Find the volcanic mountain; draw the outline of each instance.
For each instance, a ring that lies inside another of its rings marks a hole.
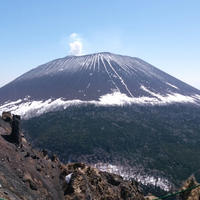
[[[110,104],[108,105],[117,104],[133,103],[146,104],[164,104],[181,102],[188,103],[196,103],[200,101],[200,91],[158,69],[144,61],[138,58],[107,53],[98,53],[94,54],[81,56],[69,56],[51,61],[36,68],[24,74],[0,89],[0,109],[1,111],[6,108],[24,116],[26,111],[46,107],[46,110],[61,106],[65,107],[72,104],[84,103]],[[8,103],[5,108],[5,102]]]
[[[177,186],[194,172],[200,169],[200,91],[171,76],[140,59],[108,53],[98,53],[84,56],[69,56],[49,62],[30,71],[0,89],[0,112],[11,111],[22,116],[25,133],[36,147],[47,149],[58,154],[61,159],[66,162],[84,162],[96,167],[117,173],[126,178],[134,178],[145,185],[152,184],[164,190]]]

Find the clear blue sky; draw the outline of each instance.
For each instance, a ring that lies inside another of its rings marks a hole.
[[[72,48],[82,48],[81,53],[89,53],[105,51],[139,57],[174,76],[200,89],[200,0],[97,0],[0,0],[0,87],[30,69],[53,59],[66,56],[70,53],[70,43]],[[76,33],[73,38],[71,33]],[[78,42],[78,47],[75,43]]]

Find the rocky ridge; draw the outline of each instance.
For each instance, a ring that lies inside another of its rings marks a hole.
[[[96,169],[81,163],[72,163],[65,165],[54,155],[49,156],[45,150],[41,151],[32,148],[23,136],[22,139],[22,148],[18,147],[14,144],[6,140],[12,130],[9,122],[6,122],[0,119],[0,175],[0,198],[3,198],[7,200],[36,200],[45,200],[84,199],[89,199],[93,200],[104,199],[114,200],[121,199],[134,199],[143,200],[144,198],[137,186],[137,183],[132,181],[124,181],[121,176],[116,175],[105,172],[102,172]]]

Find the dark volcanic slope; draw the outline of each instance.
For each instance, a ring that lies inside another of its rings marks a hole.
[[[153,95],[143,88],[144,87],[153,92],[163,95],[171,93],[179,93],[185,95],[191,95],[200,94],[199,90],[196,89],[165,73],[151,65],[140,59],[132,57],[117,55],[109,53],[99,53],[83,56],[69,56],[46,63],[26,73],[0,89],[0,104],[8,100],[12,101],[17,100],[26,96],[31,96],[31,98],[36,100],[63,97],[70,100],[72,99],[93,100],[97,99],[102,95],[116,91],[123,93],[130,97],[151,96]]]

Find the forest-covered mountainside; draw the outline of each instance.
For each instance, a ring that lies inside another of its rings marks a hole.
[[[160,185],[162,189],[167,189],[174,185],[178,185],[189,176],[200,168],[200,107],[189,104],[176,104],[165,106],[136,106],[112,107],[100,107],[91,105],[74,107],[70,107],[63,111],[48,113],[36,118],[29,119],[23,122],[23,127],[26,133],[31,139],[35,146],[46,148],[58,154],[63,161],[82,161],[99,166],[101,168],[106,167],[106,162],[117,168],[119,172],[125,176],[131,176],[136,178],[140,181],[148,183],[148,176],[155,178],[154,184]]]

